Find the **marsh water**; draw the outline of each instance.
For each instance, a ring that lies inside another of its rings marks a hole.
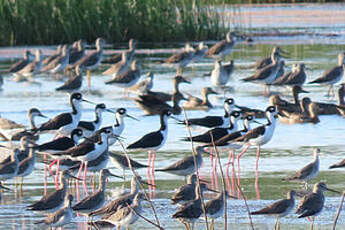
[[[255,149],[250,149],[241,159],[241,185],[248,202],[249,208],[253,211],[277,199],[283,198],[288,189],[302,190],[303,185],[292,182],[282,182],[281,179],[299,169],[311,161],[314,147],[319,147],[322,153],[319,177],[311,182],[310,188],[316,181],[324,181],[330,188],[344,191],[344,170],[329,170],[328,166],[345,158],[345,118],[334,115],[320,117],[320,124],[306,124],[286,125],[278,123],[272,140],[262,147],[259,165],[259,177],[260,199],[257,199],[255,188]],[[224,96],[234,98],[237,104],[254,108],[265,109],[268,104],[268,98],[263,95],[263,86],[250,83],[244,83],[239,80],[251,75],[253,70],[245,68],[261,58],[269,55],[273,45],[278,45],[291,54],[286,59],[287,72],[293,63],[304,62],[310,69],[306,71],[308,81],[317,78],[327,69],[337,64],[337,54],[345,49],[345,38],[340,32],[339,36],[331,37],[324,36],[318,37],[307,36],[258,38],[253,44],[238,44],[227,59],[235,61],[236,69],[229,84],[231,88]],[[34,78],[37,84],[19,83],[13,82],[10,76],[5,76],[5,83],[0,94],[1,116],[28,125],[26,111],[32,107],[39,107],[44,114],[51,117],[58,113],[70,110],[67,94],[55,92],[55,88],[63,83],[53,80],[49,75],[40,75]],[[155,116],[143,116],[143,112],[134,103],[135,94],[124,95],[122,89],[103,84],[108,79],[97,72],[92,75],[91,92],[88,88],[84,78],[83,88],[86,98],[95,102],[102,102],[111,108],[126,107],[129,114],[138,118],[140,122],[128,119],[123,134],[125,144],[130,144],[146,133],[159,128],[159,118]],[[43,214],[36,214],[25,210],[26,206],[40,199],[43,194],[43,165],[38,163],[33,174],[25,178],[23,194],[13,192],[3,192],[0,211],[0,229],[32,229],[41,228],[33,223],[42,218]],[[178,208],[170,204],[170,197],[176,188],[184,184],[184,178],[164,173],[156,173],[156,197],[153,202],[162,226],[166,229],[184,229],[183,225],[170,217]],[[143,72],[153,71],[155,77],[153,90],[171,92],[174,69],[162,66],[158,62],[176,50],[160,48],[148,50],[146,44],[142,50],[140,43],[137,58],[143,61]],[[191,144],[180,140],[183,137],[188,136],[188,130],[170,119],[168,139],[163,148],[158,151],[155,168],[162,168],[191,153]],[[201,62],[188,66],[182,75],[193,83],[181,85],[181,91],[194,95],[200,95],[201,88],[211,85],[209,78],[202,75],[213,68],[213,60],[204,58]],[[249,229],[247,212],[243,199],[228,201],[228,227],[234,229]],[[330,229],[341,198],[341,196],[326,192],[325,210],[316,218],[316,229]],[[210,114],[223,115],[222,103],[224,98],[222,93],[217,96],[211,96],[211,102],[217,106],[208,112],[200,111],[187,111],[187,117],[200,117]],[[310,223],[305,219],[298,219],[296,215],[292,214],[281,220],[281,229],[306,229]],[[325,98],[327,87],[306,85],[305,89],[311,92],[307,96],[316,101],[336,103],[334,99]],[[126,172],[127,182],[123,183],[120,179],[110,179],[107,189],[107,196],[110,201],[115,193],[124,188],[129,189],[130,172]],[[254,216],[253,221],[255,229],[272,229],[275,221],[274,217]],[[75,217],[72,224],[66,225],[65,229],[86,229],[85,217]],[[200,175],[207,180],[211,180],[210,175],[211,170],[209,158],[205,156]],[[93,107],[85,104],[82,116],[82,120],[92,120],[94,116]],[[147,164],[147,152],[129,153],[134,160]],[[290,90],[285,88],[273,88],[272,91],[292,100]],[[152,225],[140,220],[131,229],[153,229]],[[153,216],[148,204],[144,202],[144,215],[153,221]],[[114,120],[113,114],[104,114],[103,124],[112,124]],[[345,229],[345,214],[343,211],[338,222],[338,229]],[[224,166],[227,160],[227,152],[222,152],[221,161]],[[224,220],[218,219],[215,224],[217,229],[222,228]],[[109,162],[112,173],[123,174]],[[201,219],[197,224],[197,229],[205,229],[204,223]],[[54,185],[50,177],[48,191],[54,191]],[[114,145],[110,149],[122,153],[120,146]],[[47,135],[41,137],[40,142],[46,141],[53,136]],[[52,47],[43,47],[43,53],[48,53]],[[137,172],[146,178],[146,169]],[[5,182],[9,187],[14,188],[12,180]],[[6,68],[9,64],[5,62],[0,68]],[[207,199],[212,198],[212,193],[207,193]],[[1,55],[10,49],[1,49]],[[328,30],[332,30],[332,25],[328,25]],[[219,188],[221,188],[221,181],[219,176]],[[338,24],[337,30],[343,26]],[[198,134],[198,129],[192,134]],[[175,46],[182,47],[183,43]],[[179,119],[185,118],[180,114]],[[44,122],[44,118],[37,121]],[[265,122],[262,118],[257,120]],[[108,66],[102,66],[103,70]]]

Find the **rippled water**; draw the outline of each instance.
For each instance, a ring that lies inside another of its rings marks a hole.
[[[288,189],[301,189],[301,184],[281,182],[281,178],[304,166],[312,159],[312,148],[316,146],[320,148],[323,154],[321,158],[320,175],[312,182],[325,181],[329,187],[342,191],[344,187],[344,170],[327,170],[330,165],[344,158],[344,143],[345,119],[332,114],[332,116],[322,116],[320,124],[286,125],[278,123],[275,133],[271,141],[263,147],[259,164],[260,174],[259,181],[261,200],[257,200],[254,185],[255,149],[250,149],[241,160],[241,184],[251,210],[255,210],[277,199],[283,198]],[[228,59],[233,58],[237,67],[233,75],[230,85],[234,90],[225,95],[234,98],[237,104],[263,109],[268,105],[268,98],[262,96],[262,86],[249,83],[243,83],[238,80],[250,75],[252,70],[244,68],[269,53],[273,44],[280,44],[283,49],[290,52],[290,56],[287,60],[287,66],[302,61],[312,70],[306,70],[308,81],[320,76],[324,70],[335,65],[337,53],[344,50],[344,44],[314,43],[310,40],[298,40],[296,44],[276,39],[260,41],[250,47],[244,44],[238,45]],[[5,78],[4,91],[0,92],[1,116],[27,125],[26,111],[32,107],[38,107],[48,116],[53,116],[58,113],[69,110],[68,95],[53,90],[62,83],[53,80],[48,76],[41,75],[36,79],[41,85],[33,85],[12,82],[9,76]],[[34,173],[25,179],[24,191],[22,195],[11,192],[5,192],[2,198],[0,212],[0,225],[2,229],[6,227],[14,229],[35,229],[34,223],[43,216],[26,211],[24,207],[39,199],[43,193],[42,187],[43,166],[39,163]],[[124,97],[121,89],[103,83],[107,78],[95,73],[92,78],[92,92],[99,91],[102,95],[85,92],[86,99],[98,102],[104,102],[108,107],[115,108],[124,107],[128,109],[128,113],[140,119],[141,122],[126,120],[126,127],[123,136],[127,145],[146,133],[159,128],[159,120],[157,116],[146,117],[131,99],[136,96]],[[165,229],[183,229],[183,225],[170,217],[177,209],[170,205],[169,199],[174,189],[183,184],[183,178],[163,173],[156,173],[157,193],[156,198],[153,202],[157,210],[158,216]],[[190,153],[191,144],[180,142],[181,138],[188,135],[187,130],[172,120],[169,123],[169,133],[166,145],[157,153],[156,168],[164,167]],[[165,91],[172,91],[171,81],[174,76],[174,70],[158,65],[157,61],[168,55],[153,51],[150,55],[146,54],[137,55],[143,62],[144,72],[153,71],[155,75],[154,90]],[[213,63],[209,58],[187,68],[183,75],[192,81],[192,85],[181,85],[181,90],[197,96],[201,88],[210,85],[209,79],[201,75],[212,69]],[[244,203],[242,199],[228,201],[228,226],[236,229],[248,229],[248,219]],[[317,229],[330,229],[341,197],[327,192],[324,212],[316,218]],[[281,220],[281,229],[305,229],[310,223],[304,219],[297,219],[295,214]],[[331,102],[325,97],[328,88],[308,85],[304,88],[311,92],[307,95],[315,101]],[[187,111],[188,117],[199,117],[209,114],[223,114],[222,98],[211,97],[212,102],[218,106],[209,112]],[[254,216],[253,221],[256,229],[272,229],[275,219],[271,217]],[[73,224],[68,225],[65,229],[84,229],[86,226],[84,217],[76,217]],[[121,181],[111,179],[107,187],[109,197],[123,185]],[[93,107],[85,104],[82,117],[83,121],[93,119]],[[210,179],[210,163],[207,157],[201,170],[202,177]],[[131,157],[146,164],[147,152],[131,153]],[[133,229],[152,229],[152,226],[140,221],[134,225]],[[104,114],[104,124],[112,124],[115,118],[110,114]],[[144,216],[154,219],[148,205],[144,202]],[[287,89],[273,88],[287,98],[291,98]],[[339,218],[338,229],[345,228],[344,213]],[[223,164],[227,161],[227,154],[223,152],[221,160]],[[217,228],[222,228],[222,220],[217,220]],[[52,136],[46,135],[40,141],[47,141]],[[112,150],[121,151],[120,146],[112,146]],[[138,170],[139,174],[145,176],[147,170]],[[124,187],[129,188],[129,173]],[[49,192],[55,189],[50,179]],[[204,229],[203,221],[199,222],[198,229]],[[8,181],[7,185],[14,188],[13,181]],[[122,174],[116,169],[112,169],[114,173]],[[87,91],[86,82],[83,88]],[[193,130],[193,134],[199,133]]]

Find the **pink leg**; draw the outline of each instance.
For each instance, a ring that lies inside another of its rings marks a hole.
[[[260,199],[260,195],[259,182],[259,176],[258,165],[260,154],[260,146],[258,146],[257,149],[256,160],[256,164],[255,179],[255,183],[256,195],[258,200]]]
[[[56,159],[54,160],[53,161],[53,162],[49,164],[48,168],[49,170],[50,175],[53,177],[54,183],[56,181],[53,173],[51,169],[51,167],[59,160]]]
[[[58,178],[59,172],[60,161],[61,160],[57,159],[57,165],[55,179],[55,184],[57,191],[59,188],[59,184],[58,180],[59,176]]]
[[[151,153],[152,155],[151,151],[148,151],[148,160],[147,175],[147,179],[149,184],[152,184],[151,177],[151,170],[150,172],[151,164]],[[148,186],[149,192],[150,193],[152,188],[151,187],[150,185]]]
[[[76,180],[76,186],[77,200],[78,201],[80,200],[79,185],[79,180]],[[80,178],[80,175],[83,168],[84,164],[83,162],[80,162],[80,167],[78,171],[77,178]]]
[[[231,150],[232,154],[231,153],[232,157],[232,180],[231,178],[232,190],[234,194],[235,192],[234,193],[235,189],[235,166],[234,168],[235,155],[234,150]]]
[[[44,164],[44,197],[47,193],[47,166],[48,165]],[[47,159],[47,154],[44,154],[44,160],[46,163]]]
[[[156,183],[155,182],[154,167],[156,156],[156,152],[153,152],[151,168],[152,182],[153,186],[152,187],[152,196],[154,199],[156,195],[155,192],[155,187]]]
[[[229,154],[228,161],[227,163],[225,177],[226,175],[226,184],[228,192],[230,193],[231,189],[230,185],[229,172],[229,167],[231,156],[231,151]]]
[[[86,182],[87,176],[87,162],[86,160],[84,167],[84,173],[83,184],[86,196],[87,195],[88,196],[89,195],[87,186]]]
[[[219,189],[218,178],[217,166],[218,162],[218,157],[216,154],[215,159],[214,169],[215,177],[215,181],[216,189],[218,190]]]

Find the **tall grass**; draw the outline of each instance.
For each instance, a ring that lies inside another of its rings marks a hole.
[[[196,40],[207,39],[218,39],[224,35],[225,25],[217,11],[205,4],[200,4],[198,0],[0,0],[0,45],[45,44],[53,44],[70,42],[82,38],[91,41],[102,35],[108,42],[117,42],[135,38],[141,41],[147,41],[151,42]]]

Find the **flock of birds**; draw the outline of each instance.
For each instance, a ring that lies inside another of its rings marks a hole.
[[[253,67],[257,71],[251,77],[241,79],[245,82],[257,83],[265,85],[265,94],[270,95],[270,86],[283,86],[292,87],[294,102],[286,101],[276,94],[269,97],[270,106],[263,110],[236,105],[234,98],[224,98],[224,115],[193,118],[182,120],[175,117],[185,110],[209,110],[214,107],[208,99],[209,94],[218,94],[219,89],[226,91],[228,82],[234,70],[234,60],[223,64],[223,60],[242,37],[233,32],[228,32],[225,39],[208,48],[202,41],[196,49],[187,44],[183,51],[163,60],[161,64],[176,67],[172,93],[152,91],[154,74],[149,72],[146,78],[141,81],[142,72],[140,60],[135,59],[136,41],[131,38],[128,50],[104,60],[103,53],[104,40],[100,37],[96,41],[96,50],[86,55],[85,43],[81,40],[69,45],[59,45],[56,53],[43,59],[41,51],[37,50],[34,57],[29,51],[25,51],[24,58],[9,68],[7,72],[13,74],[15,81],[34,81],[34,75],[47,72],[58,77],[64,76],[66,72],[73,70],[70,78],[55,90],[70,92],[71,112],[62,113],[39,125],[35,124],[35,117],[46,117],[39,109],[33,108],[28,111],[30,128],[5,118],[0,118],[0,135],[6,141],[20,141],[20,148],[2,147],[9,150],[11,154],[0,163],[0,177],[2,189],[11,190],[3,185],[6,180],[26,177],[34,171],[37,162],[36,153],[43,154],[45,168],[52,176],[57,190],[46,195],[46,175],[44,180],[45,194],[40,200],[27,207],[28,210],[47,213],[47,218],[38,222],[53,227],[60,227],[72,222],[74,212],[91,217],[103,215],[98,221],[88,220],[91,227],[102,228],[127,228],[142,216],[141,200],[149,200],[154,197],[153,191],[155,187],[154,173],[158,171],[188,177],[187,184],[177,189],[171,200],[180,207],[172,217],[180,220],[189,229],[194,229],[194,224],[204,213],[213,221],[224,213],[224,201],[227,197],[236,198],[235,187],[240,185],[239,177],[236,183],[234,165],[236,155],[239,176],[240,172],[240,159],[250,147],[257,147],[256,170],[256,177],[258,177],[258,164],[261,147],[270,141],[275,131],[277,120],[288,124],[303,123],[319,123],[318,115],[335,114],[345,117],[345,85],[341,84],[338,90],[338,104],[314,102],[308,97],[299,100],[299,94],[308,92],[302,88],[306,80],[305,65],[301,63],[294,65],[291,72],[284,73],[284,51],[279,47],[274,47],[270,56],[259,61]],[[126,118],[137,119],[127,113],[126,108],[110,109],[103,103],[97,104],[84,98],[80,91],[83,80],[83,73],[86,69],[90,84],[91,71],[97,69],[102,62],[112,65],[101,74],[111,77],[104,82],[139,94],[133,101],[148,115],[160,115],[160,129],[149,133],[125,147],[121,142]],[[168,118],[176,119],[178,123],[188,128],[201,127],[208,130],[200,135],[184,137],[182,141],[199,143],[190,156],[184,158],[167,167],[155,169],[154,165],[157,151],[164,145],[168,137]],[[207,74],[213,87],[202,88],[202,98],[184,94],[179,89],[180,84],[192,84],[189,80],[182,76],[183,67],[207,57],[216,59],[213,70]],[[203,161],[203,155],[210,155],[213,176],[217,176],[218,152],[213,149],[230,150],[226,173],[227,179],[232,165],[232,178],[228,182],[228,187],[221,192],[208,188],[207,182],[198,177]],[[298,217],[314,217],[322,212],[325,200],[324,190],[335,191],[329,188],[322,181],[315,184],[312,192],[305,192],[296,210]],[[109,159],[122,171],[132,170],[131,191],[107,203],[105,193],[107,177],[126,178],[111,173],[107,167]],[[287,198],[276,202],[260,210],[251,212],[252,215],[273,215],[278,217],[275,228],[280,229],[279,219],[291,213],[295,206],[295,197],[298,192],[291,190],[287,194]],[[329,95],[334,93],[333,85],[339,82],[345,73],[344,52],[338,55],[338,65],[327,71],[319,78],[309,83],[330,85]],[[318,176],[320,149],[314,149],[314,160],[286,180],[295,180],[307,183]],[[127,151],[148,150],[148,166],[128,158]],[[95,121],[82,121],[82,103],[90,103],[95,105]],[[86,181],[88,172],[99,172],[99,184],[97,190],[89,194]],[[115,124],[108,126],[102,126],[102,116],[104,112],[115,114]],[[56,134],[55,138],[45,143],[36,143],[41,135],[52,132]],[[211,191],[219,194],[203,206],[203,191]],[[134,170],[147,167],[147,183]],[[108,148],[118,142],[126,154],[120,154]],[[150,191],[149,197],[139,192],[142,184],[148,184]],[[86,196],[80,200],[79,181],[82,181]],[[70,190],[68,180],[76,180],[76,192]],[[345,167],[345,160],[330,167]],[[267,123],[261,124],[255,118],[267,118]],[[239,129],[239,121],[243,119],[243,128]],[[77,203],[73,204],[73,197],[76,193]],[[242,149],[241,153],[235,155],[236,149]],[[258,123],[257,127],[251,127],[254,122]],[[187,101],[180,107],[181,100]],[[49,162],[47,156],[54,160]]]

